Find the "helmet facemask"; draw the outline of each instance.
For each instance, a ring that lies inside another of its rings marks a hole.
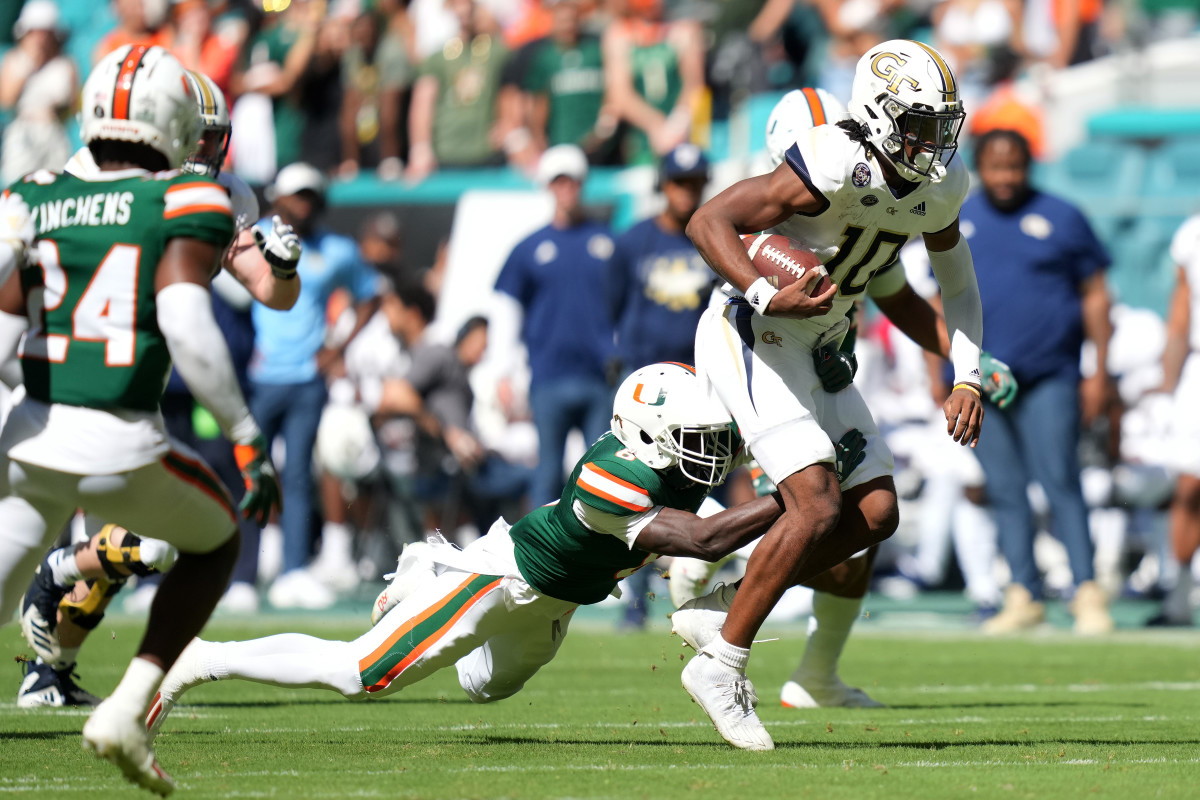
[[[224,163],[228,149],[231,136],[231,127],[227,125],[223,126],[208,125],[204,129],[197,148],[184,164],[183,169],[188,172],[203,175],[207,175],[214,178],[218,176]]]
[[[671,426],[655,439],[661,450],[672,458],[683,475],[697,484],[713,487],[723,483],[730,470],[734,455],[733,431],[731,424],[712,424]]]
[[[889,157],[897,164],[923,177],[935,177],[949,166],[957,150],[958,139],[965,117],[965,112],[959,105],[939,112],[921,104],[910,106],[895,98],[881,98],[878,102],[884,113],[890,118],[893,131],[882,144]]]

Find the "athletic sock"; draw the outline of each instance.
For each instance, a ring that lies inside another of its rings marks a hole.
[[[80,570],[77,563],[74,545],[55,550],[47,556],[46,563],[50,568],[54,583],[62,589],[68,589],[74,586],[77,582],[85,579]]]
[[[322,527],[320,552],[318,557],[318,561],[334,564],[352,564],[353,535],[349,526],[343,523],[325,522]]]
[[[744,648],[730,644],[720,635],[704,649],[727,671],[731,671],[744,675],[750,652],[749,648]]]
[[[202,665],[211,680],[233,678],[286,687],[326,688],[348,696],[360,696],[363,691],[356,660],[347,642],[325,640],[303,634],[287,633],[252,640],[206,644]]]
[[[164,676],[164,672],[161,668],[149,661],[140,657],[134,657],[121,681],[111,694],[109,700],[136,708],[140,716],[145,714]]]
[[[845,598],[818,591],[813,596],[813,612],[810,618],[806,645],[801,662],[791,676],[791,680],[802,684],[806,680],[830,680],[836,678],[838,662],[853,625],[859,614],[864,598]]]

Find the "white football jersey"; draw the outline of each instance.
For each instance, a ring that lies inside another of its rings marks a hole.
[[[1190,317],[1189,346],[1194,351],[1200,351],[1200,215],[1195,215],[1186,220],[1173,237],[1170,249],[1170,253],[1174,263],[1184,270],[1190,292]]]
[[[229,172],[221,172],[215,180],[227,190],[231,198],[235,229],[235,237],[243,231],[249,229],[259,218],[259,207],[256,196],[244,181]],[[93,179],[101,173],[88,147],[81,147],[71,157],[63,168],[63,172],[84,179]]]
[[[802,133],[785,155],[785,163],[803,180],[815,198],[823,202],[823,209],[811,215],[797,214],[771,230],[804,244],[818,254],[838,289],[830,314],[794,322],[809,334],[819,337],[840,324],[854,301],[863,295],[872,277],[897,263],[901,247],[922,234],[942,231],[956,220],[969,187],[969,175],[961,159],[952,160],[942,181],[922,181],[903,197],[898,199],[888,186],[876,157],[850,138],[846,131],[834,125],[823,125]]]

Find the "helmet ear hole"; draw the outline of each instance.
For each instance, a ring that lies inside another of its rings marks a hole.
[[[654,440],[647,434],[645,430],[640,430],[639,432],[641,440],[646,444],[653,444]]]

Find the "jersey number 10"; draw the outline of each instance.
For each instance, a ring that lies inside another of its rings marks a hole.
[[[882,230],[878,231],[861,258],[839,275],[836,271],[842,267],[856,248],[865,231],[862,227],[847,225],[843,233],[843,240],[836,255],[824,265],[827,272],[838,287],[838,294],[842,296],[854,296],[863,292],[872,277],[882,269],[894,263],[898,256],[900,248],[907,242],[908,238],[906,234]],[[860,272],[878,260],[880,249],[886,245],[892,246],[886,258],[869,270],[865,277],[860,279]]]

